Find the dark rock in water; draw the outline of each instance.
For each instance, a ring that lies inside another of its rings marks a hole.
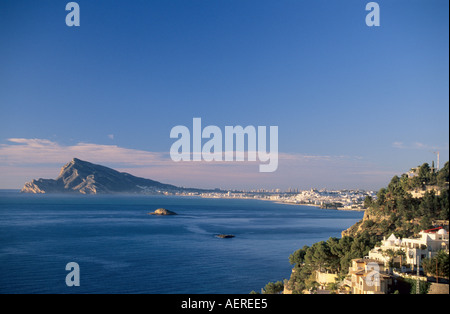
[[[160,215],[164,216],[165,215],[177,215],[176,213],[163,208],[160,208],[151,213],[148,214],[153,215]]]
[[[235,236],[231,234],[220,234],[216,236],[219,238],[234,238]]]

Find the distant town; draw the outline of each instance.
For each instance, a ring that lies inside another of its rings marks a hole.
[[[293,188],[283,191],[279,189],[265,190],[267,189],[241,190],[205,189],[186,187],[180,187],[134,176],[130,174],[119,172],[113,169],[74,158],[62,167],[59,176],[55,179],[36,179],[25,183],[20,192],[25,193],[31,193],[35,194],[50,193],[100,194],[107,194],[124,193],[150,195],[169,195],[192,196],[212,198],[259,199],[292,204],[316,206],[329,209],[362,210],[365,198],[369,196],[376,199],[376,193],[372,191],[356,190],[332,190],[320,189],[301,190]]]
[[[267,190],[262,189],[246,191],[239,191],[235,190],[231,191],[218,190],[210,192],[187,192],[181,191],[172,194],[187,196],[198,196],[208,198],[225,198],[248,199],[254,199],[267,200],[291,204],[317,206],[321,208],[329,209],[350,210],[363,210],[364,199],[369,196],[376,200],[376,192],[372,191],[358,190],[348,190],[350,189],[338,190],[317,189],[303,190],[289,188],[286,192],[279,189]],[[168,191],[163,194],[171,194]]]

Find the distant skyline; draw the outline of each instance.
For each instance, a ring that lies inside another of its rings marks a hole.
[[[445,0],[413,0],[377,1],[381,10],[381,27],[368,27],[365,23],[365,0],[332,1],[320,0],[239,0],[103,1],[76,1],[80,7],[80,27],[68,27],[65,23],[67,1],[2,0],[0,4],[0,155],[0,188],[21,188],[25,182],[35,178],[55,178],[63,165],[75,157],[143,177],[181,186],[230,189],[347,188],[378,189],[388,184],[391,178],[425,162],[433,163],[439,150],[441,168],[449,158],[449,3]],[[193,117],[201,117],[204,125],[279,126],[279,167],[274,173],[258,173],[258,162],[172,162],[168,152],[174,140],[168,136],[175,125],[191,125]]]

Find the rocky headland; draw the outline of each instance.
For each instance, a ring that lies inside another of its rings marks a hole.
[[[191,188],[182,188],[172,185],[163,183],[149,179],[137,177],[124,172],[120,172],[110,168],[74,158],[74,159],[62,167],[59,176],[55,179],[35,179],[25,184],[20,192],[25,193],[32,193],[36,194],[53,193],[101,194],[127,193],[136,194],[157,194],[187,192],[206,192],[210,190],[206,190]]]

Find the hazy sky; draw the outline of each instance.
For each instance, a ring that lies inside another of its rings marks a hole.
[[[366,188],[377,189],[386,185],[393,174],[400,174],[419,164],[437,159],[434,151],[440,150],[441,165],[449,158],[449,0],[401,0],[377,1],[381,10],[381,27],[368,27],[365,22],[367,0],[159,0],[77,1],[80,7],[80,27],[69,27],[65,24],[67,0],[1,0],[0,5],[0,188],[20,188],[25,181],[40,177],[55,178],[61,166],[76,157],[163,182],[185,186],[235,188],[286,188],[291,187]],[[174,163],[167,154],[174,140],[169,137],[172,126],[183,125],[192,128],[193,117],[201,117],[203,125],[279,126],[279,168],[275,173],[262,174],[254,163]]]

